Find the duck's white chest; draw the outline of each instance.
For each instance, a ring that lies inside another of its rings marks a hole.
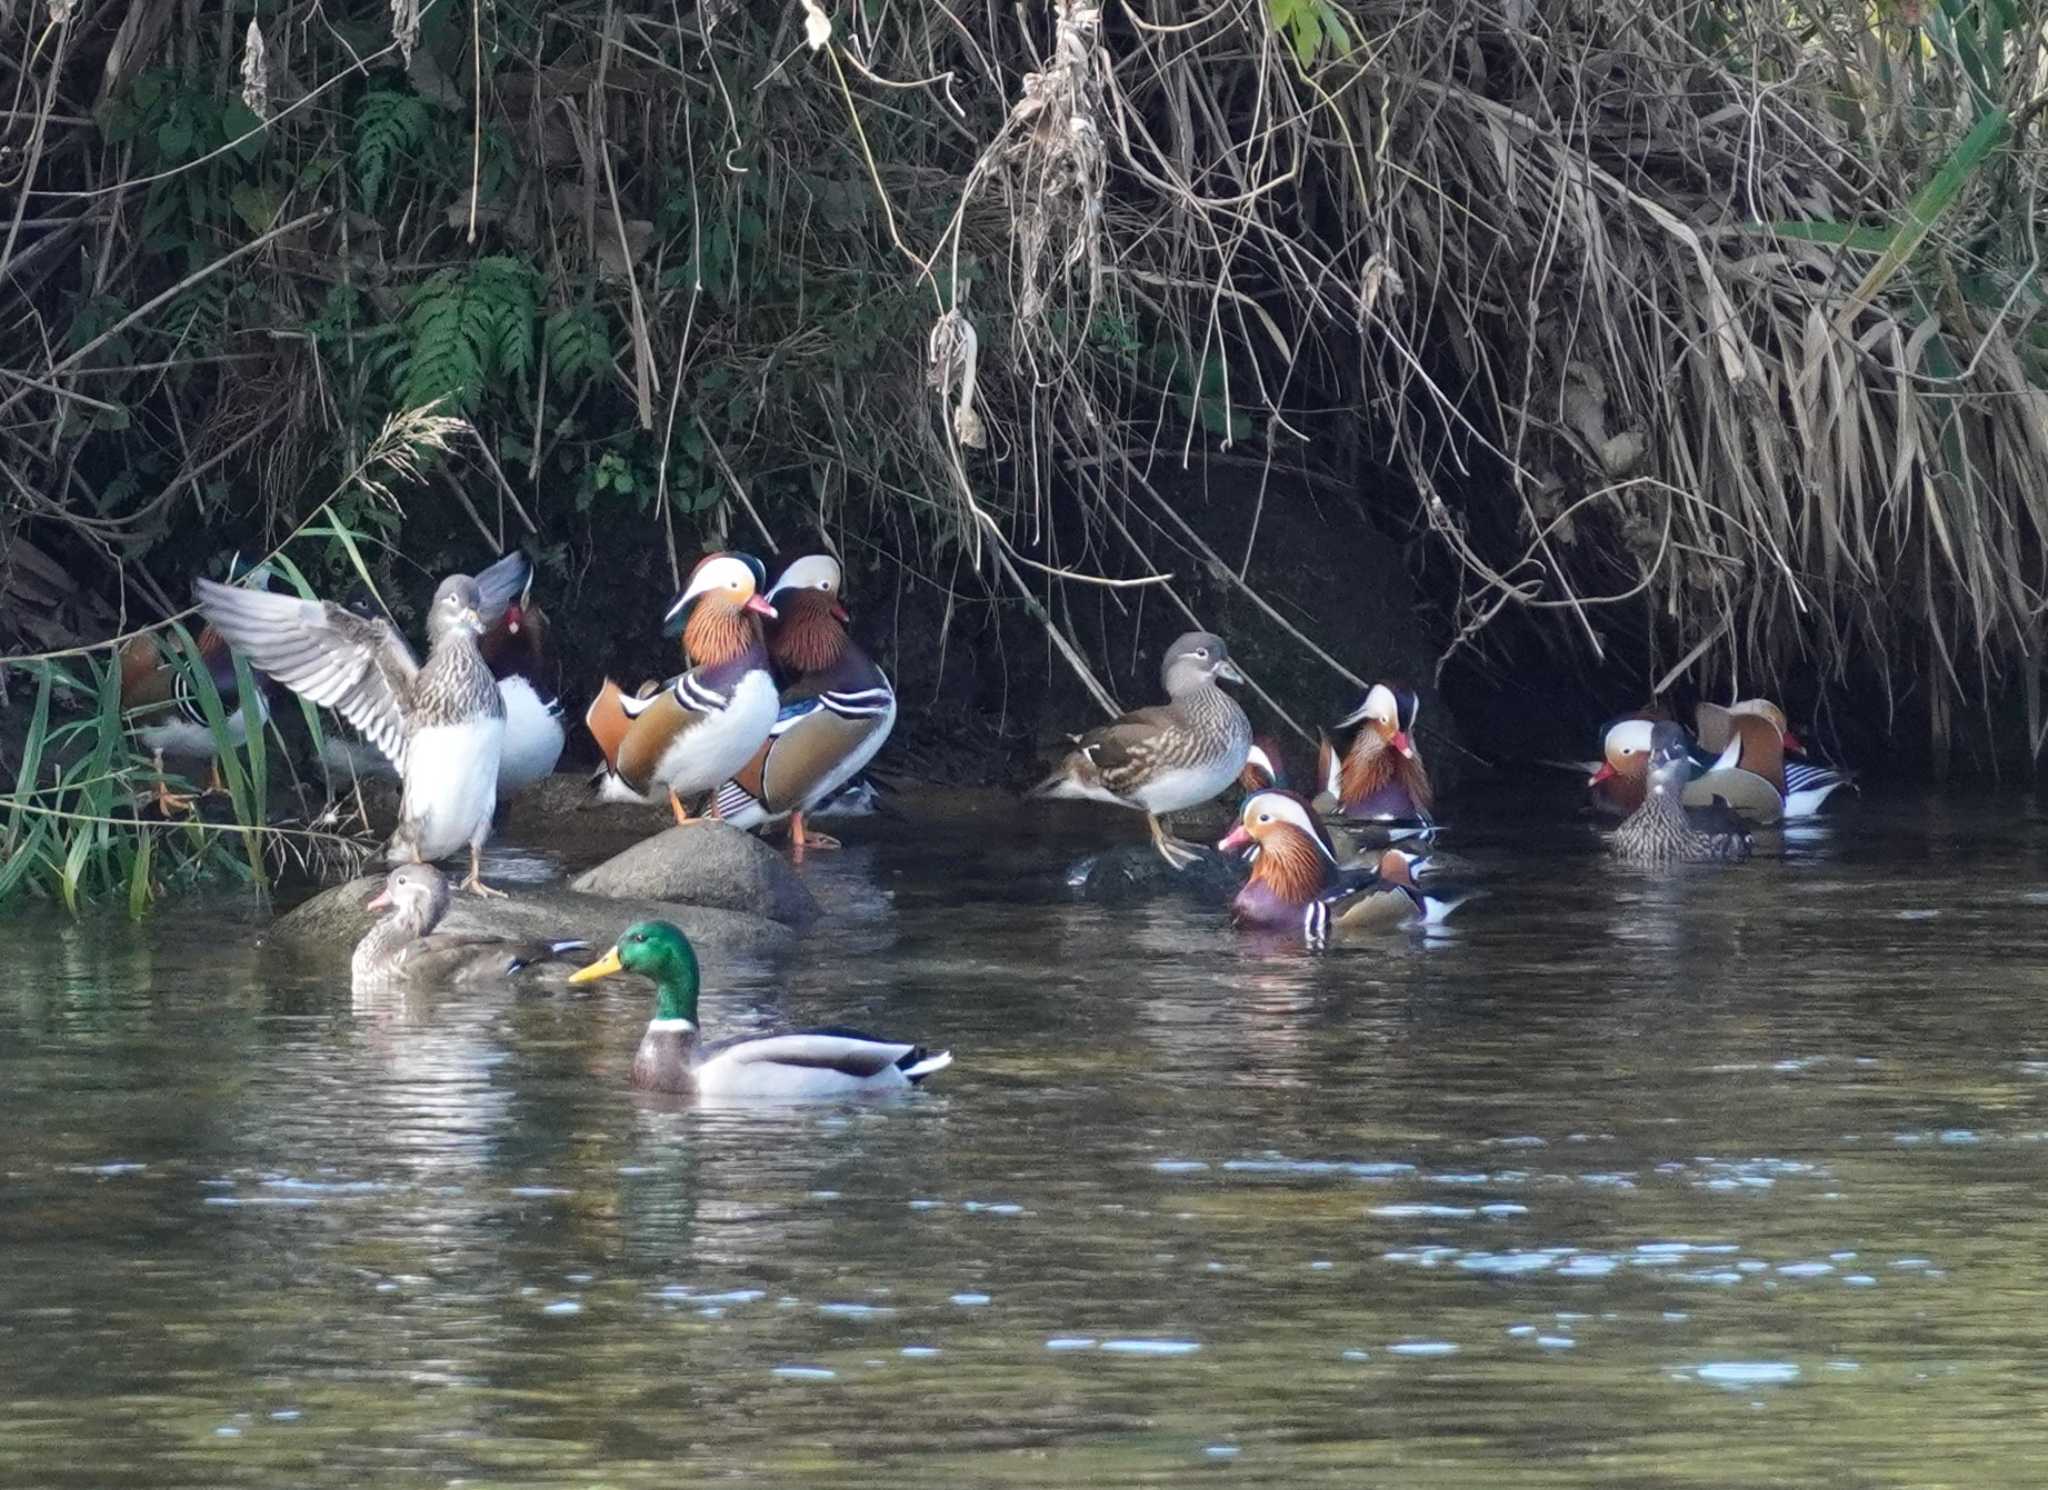
[[[407,749],[400,832],[409,826],[414,847],[423,860],[436,861],[481,838],[492,816],[505,731],[503,718],[480,717],[457,724],[423,727],[413,735]]]
[[[664,752],[655,776],[681,796],[707,791],[723,783],[745,766],[768,736],[778,714],[779,700],[775,686],[767,671],[757,669],[744,674],[734,686],[725,708],[704,716],[677,735]]]

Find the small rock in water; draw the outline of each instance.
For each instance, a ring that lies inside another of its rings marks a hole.
[[[1737,1390],[1754,1386],[1786,1384],[1796,1380],[1800,1373],[1799,1365],[1789,1362],[1717,1362],[1703,1365],[1696,1369],[1695,1375],[1704,1382]]]
[[[1191,844],[1198,857],[1183,870],[1174,870],[1149,842],[1110,849],[1080,860],[1067,870],[1064,881],[1077,899],[1100,904],[1124,904],[1167,896],[1183,896],[1219,906],[1226,904],[1243,884],[1244,872],[1238,864],[1209,849]]]

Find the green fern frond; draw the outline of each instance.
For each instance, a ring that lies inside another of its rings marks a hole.
[[[430,128],[426,103],[416,95],[386,90],[366,92],[358,106],[356,118],[355,175],[365,211],[376,211],[383,191],[400,161],[423,144]]]
[[[550,374],[571,391],[576,390],[604,372],[612,362],[612,353],[604,319],[590,306],[559,310],[548,319],[543,339]]]

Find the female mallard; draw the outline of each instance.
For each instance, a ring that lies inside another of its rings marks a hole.
[[[656,984],[656,1007],[631,1066],[631,1084],[648,1090],[705,1096],[783,1100],[828,1098],[909,1088],[952,1062],[950,1051],[931,1055],[921,1046],[884,1040],[844,1028],[824,1028],[737,1039],[700,1047],[698,1016],[699,971],[695,953],[683,931],[669,922],[647,920],[629,928],[603,957],[571,976],[571,983],[584,983],[625,971],[643,974]]]
[[[1245,682],[1220,637],[1206,632],[1181,635],[1168,650],[1160,669],[1168,704],[1136,710],[1075,738],[1075,747],[1051,775],[1032,789],[1031,796],[1098,800],[1143,811],[1161,856],[1177,870],[1194,861],[1195,851],[1166,834],[1159,815],[1206,803],[1236,780],[1246,764],[1253,736],[1243,709],[1217,686],[1219,681]]]
[[[665,631],[681,632],[692,667],[661,688],[628,698],[609,677],[586,713],[586,723],[606,760],[595,781],[603,800],[649,803],[665,791],[678,824],[689,820],[681,798],[710,791],[740,771],[768,738],[779,707],[759,619],[778,614],[758,593],[764,571],[758,560],[742,554],[714,554],[701,561],[665,618]]]
[[[831,837],[806,830],[805,815],[844,786],[874,757],[893,729],[898,706],[887,678],[848,634],[849,615],[840,599],[842,567],[829,555],[810,555],[786,567],[766,598],[778,616],[768,630],[769,655],[784,678],[779,713],[768,737],[744,768],[716,791],[713,811],[736,827],[755,829],[788,817],[792,848],[839,846]]]
[[[476,644],[485,629],[484,613],[501,613],[524,582],[526,560],[514,554],[490,568],[494,588],[489,593],[469,576],[452,575],[438,586],[428,615],[429,657],[422,667],[389,621],[359,615],[339,604],[196,581],[199,605],[209,622],[256,667],[316,704],[336,709],[391,761],[403,781],[398,823],[387,850],[391,862],[433,862],[468,845],[471,869],[462,886],[482,895],[502,895],[480,880],[480,849],[490,832],[505,728],[505,704]]]
[[[1327,734],[1320,745],[1318,777],[1328,811],[1352,824],[1373,826],[1387,842],[1433,833],[1433,790],[1414,735],[1420,700],[1412,689],[1380,681],[1368,690],[1360,706],[1335,724],[1337,730],[1358,726],[1348,746],[1340,753]]]
[[[389,912],[358,941],[350,966],[356,983],[401,983],[419,987],[501,981],[533,965],[564,959],[562,954],[588,948],[583,940],[522,941],[485,935],[435,931],[449,908],[451,893],[445,877],[430,864],[405,864],[390,872],[383,888],[365,906]]]
[[[1740,818],[1720,799],[1707,806],[1687,806],[1682,797],[1695,766],[1692,742],[1681,726],[1667,721],[1652,725],[1647,777],[1649,785],[1642,805],[1615,830],[1610,848],[1623,861],[1653,867],[1685,862],[1740,861],[1750,856],[1750,837]]]
[[[1267,788],[1245,798],[1236,826],[1216,845],[1222,853],[1244,852],[1252,862],[1251,875],[1233,903],[1233,917],[1239,925],[1258,930],[1298,930],[1310,946],[1322,946],[1336,936],[1408,926],[1439,924],[1470,896],[1468,892],[1418,884],[1414,872],[1427,861],[1398,849],[1386,849],[1371,868],[1340,866],[1332,840],[1312,807],[1292,792]]]

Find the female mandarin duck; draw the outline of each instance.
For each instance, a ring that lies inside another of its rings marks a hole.
[[[166,657],[155,633],[142,633],[125,645],[119,654],[121,707],[125,713],[142,713],[135,736],[154,756],[158,781],[153,795],[162,814],[191,809],[192,797],[170,791],[164,779],[164,758],[167,754],[206,760],[209,764],[208,793],[222,792],[217,742],[189,673]],[[260,730],[269,718],[269,700],[260,681],[251,700],[241,700],[233,651],[224,635],[210,623],[201,630],[195,643],[225,713],[225,732],[229,743],[238,748],[246,742],[251,722]],[[267,590],[272,576],[267,564],[244,570],[238,557],[230,563],[230,577],[239,582],[253,581]]]
[[[766,597],[779,617],[769,629],[769,653],[784,680],[779,711],[768,737],[746,765],[717,791],[712,811],[733,825],[750,830],[789,818],[792,847],[838,847],[834,838],[807,830],[803,817],[851,780],[875,756],[892,731],[898,707],[888,679],[848,634],[849,615],[839,597],[843,574],[836,558],[812,554],[787,566]]]
[[[1236,826],[1216,845],[1222,853],[1245,852],[1252,865],[1250,877],[1232,904],[1237,924],[1256,929],[1299,931],[1311,946],[1325,945],[1333,936],[1405,926],[1439,924],[1469,897],[1469,893],[1418,885],[1414,872],[1427,861],[1398,849],[1385,849],[1372,869],[1340,867],[1332,840],[1311,806],[1295,794],[1277,789],[1255,791],[1243,804]]]
[[[1383,682],[1373,685],[1358,708],[1337,723],[1336,729],[1358,726],[1349,746],[1340,754],[1328,735],[1322,741],[1318,764],[1319,784],[1333,816],[1385,828],[1388,841],[1430,833],[1435,827],[1431,814],[1433,791],[1413,735],[1420,700],[1413,690]]]
[[[1609,847],[1623,861],[1653,867],[1685,862],[1738,861],[1749,857],[1751,843],[1743,822],[1725,802],[1718,800],[1704,806],[1687,806],[1683,796],[1696,765],[1693,743],[1681,726],[1669,721],[1653,724],[1644,803],[1616,829]]]
[[[951,1052],[930,1053],[914,1044],[889,1041],[844,1028],[821,1028],[698,1045],[699,968],[693,948],[680,928],[664,921],[645,921],[630,927],[603,957],[571,976],[571,983],[585,983],[623,971],[644,974],[656,984],[656,1012],[646,1028],[631,1068],[631,1084],[648,1090],[701,1096],[787,1100],[827,1098],[906,1089],[952,1063]]]
[[[1160,668],[1168,704],[1136,710],[1080,736],[1054,772],[1030,791],[1034,797],[1099,800],[1145,812],[1159,854],[1177,871],[1195,860],[1195,850],[1167,835],[1159,816],[1207,802],[1227,788],[1244,768],[1251,744],[1251,727],[1241,707],[1217,686],[1219,681],[1244,682],[1221,637],[1202,631],[1180,636],[1168,650]]]
[[[523,941],[491,936],[435,931],[450,905],[451,892],[444,876],[430,864],[405,864],[390,873],[383,888],[365,906],[389,912],[357,943],[350,966],[356,984],[405,984],[418,987],[502,981],[531,966],[564,959],[564,953],[587,949],[588,942],[574,939]]]
[[[480,881],[480,849],[490,830],[505,729],[504,701],[477,647],[488,614],[500,613],[524,583],[525,559],[515,554],[486,572],[510,591],[486,593],[475,578],[454,574],[439,584],[428,614],[429,657],[421,666],[389,621],[362,616],[338,604],[197,581],[198,603],[209,621],[256,667],[316,704],[338,710],[393,763],[403,781],[398,822],[387,849],[393,863],[431,862],[468,846],[471,866],[462,886],[482,895],[502,895]]]
[[[528,568],[523,586],[495,620],[486,612],[489,625],[478,647],[495,679],[505,708],[505,733],[497,787],[497,799],[503,803],[554,771],[566,742],[562,705],[546,664],[547,617],[531,600],[532,576]],[[479,577],[479,586],[490,592],[497,568],[509,561],[503,560]]]
[[[1783,799],[1782,816],[1788,820],[1814,816],[1834,790],[1851,783],[1846,775],[1824,764],[1787,760],[1788,752],[1802,749],[1799,739],[1789,730],[1783,711],[1769,699],[1751,699],[1724,706],[1703,702],[1696,707],[1696,723],[1699,741],[1707,751],[1733,751],[1733,764],[1766,780]]]
[[[663,622],[668,633],[680,632],[692,667],[658,690],[629,698],[608,678],[587,712],[586,721],[606,760],[597,777],[599,796],[606,800],[650,803],[665,791],[678,824],[690,820],[680,798],[710,791],[740,771],[762,746],[776,721],[778,701],[759,618],[778,614],[758,592],[765,572],[757,559],[742,554],[714,554],[701,560]]]

